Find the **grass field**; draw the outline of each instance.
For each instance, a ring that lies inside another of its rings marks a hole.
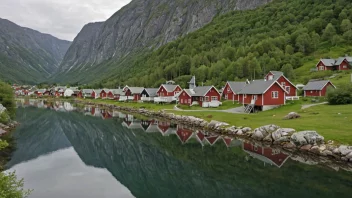
[[[210,112],[212,111],[193,112],[167,111],[180,115],[189,115],[202,118],[208,121],[214,120],[226,122],[232,125],[239,126],[247,126],[254,128],[269,124],[275,124],[281,127],[289,128],[293,128],[298,131],[307,130],[314,130],[325,137],[328,140],[333,140],[339,143],[347,143],[352,145],[352,105],[330,106],[332,105],[320,105],[301,110],[301,106],[305,103],[301,101],[297,101],[292,104],[276,109],[255,114],[234,114],[222,112]],[[283,120],[283,117],[293,111],[294,111],[300,114],[301,118],[294,120]]]

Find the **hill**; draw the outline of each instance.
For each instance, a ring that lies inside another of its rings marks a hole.
[[[50,35],[41,33],[31,29],[19,26],[5,19],[0,19],[0,79],[7,81],[14,82],[29,83],[34,84],[46,80],[54,73],[55,73],[71,42],[58,39]]]
[[[330,75],[325,73],[310,73],[310,68],[315,66],[321,56],[343,56],[351,53],[352,35],[352,5],[347,0],[323,0],[319,1],[311,0],[276,0],[255,10],[235,11],[216,17],[211,23],[196,31],[165,45],[154,51],[146,51],[126,57],[119,62],[111,62],[99,67],[97,80],[103,79],[94,86],[113,87],[124,84],[140,86],[152,86],[156,87],[167,80],[172,79],[185,86],[191,75],[197,75],[198,83],[203,82],[208,85],[213,84],[219,86],[223,85],[227,80],[249,79],[260,78],[270,70],[281,70],[294,82],[305,81],[309,78],[321,75]]]

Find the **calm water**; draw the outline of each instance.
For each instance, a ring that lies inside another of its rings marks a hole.
[[[239,141],[214,137],[203,139],[201,132],[191,131],[184,127],[151,119],[142,121],[128,115],[87,107],[84,111],[76,112],[70,103],[47,105],[40,103],[35,103],[39,108],[34,107],[18,108],[17,117],[21,125],[14,134],[17,139],[18,148],[14,153],[12,160],[8,164],[9,170],[15,170],[19,177],[25,178],[25,187],[35,189],[30,198],[82,198],[144,197],[261,197],[352,197],[352,173],[344,171],[336,171],[323,167],[301,163],[293,160],[291,156],[269,148],[264,149],[249,143],[243,143]]]

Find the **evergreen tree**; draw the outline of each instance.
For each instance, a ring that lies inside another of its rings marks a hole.
[[[291,79],[295,78],[294,72],[293,68],[291,64],[285,64],[282,68],[281,70],[287,78]]]
[[[334,26],[330,23],[329,23],[326,27],[323,33],[322,38],[327,41],[330,40],[331,42],[332,38],[336,35],[336,30]]]
[[[346,31],[352,30],[352,24],[350,20],[348,19],[344,19],[341,23],[341,30],[344,32],[348,32]]]

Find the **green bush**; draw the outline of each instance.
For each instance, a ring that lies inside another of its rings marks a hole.
[[[31,190],[25,190],[23,187],[24,183],[23,179],[19,180],[17,178],[14,172],[8,173],[0,172],[0,197],[3,198],[22,198],[26,197],[30,194]]]
[[[352,88],[349,83],[345,85],[343,85],[336,89],[328,89],[327,95],[327,99],[330,105],[335,105],[352,104]]]
[[[12,89],[11,86],[5,83],[0,81],[0,103],[7,109],[9,116],[13,119],[15,116],[15,111],[16,111],[15,107],[14,94]]]
[[[0,114],[0,123],[6,124],[10,121],[10,117],[8,116],[6,112],[4,112]]]

